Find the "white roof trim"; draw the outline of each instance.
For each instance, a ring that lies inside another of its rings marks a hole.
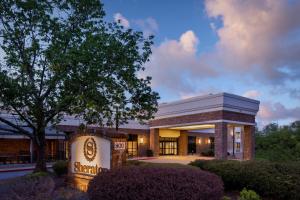
[[[257,124],[253,123],[241,122],[237,121],[227,120],[210,120],[208,121],[196,122],[186,123],[170,125],[156,126],[150,126],[151,129],[158,128],[170,128],[180,126],[197,125],[208,124],[210,124],[224,122],[233,124],[246,125],[251,125],[255,126]]]

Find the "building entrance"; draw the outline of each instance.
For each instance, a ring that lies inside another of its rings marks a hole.
[[[188,154],[195,154],[196,152],[196,137],[194,136],[188,136]]]
[[[160,137],[159,146],[160,144],[160,155],[177,155],[178,153],[178,139],[176,138],[170,138],[164,137]]]

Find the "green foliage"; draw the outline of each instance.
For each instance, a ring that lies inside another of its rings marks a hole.
[[[35,172],[33,173],[28,175],[27,177],[29,178],[33,178],[40,177],[49,176],[49,173],[45,172]]]
[[[223,161],[219,160],[207,161],[202,161],[198,160],[191,163],[191,165],[200,167],[201,169],[209,171],[218,175],[222,178],[226,190],[242,190],[243,188],[247,188],[255,191],[262,196],[267,197],[274,199],[300,199],[300,195],[298,191],[300,191],[300,162],[287,162],[283,163],[264,161]]]
[[[33,138],[39,151],[38,162],[43,162],[45,139],[45,128],[49,123],[55,124],[62,120],[63,115],[68,114],[83,117],[87,124],[97,124],[111,126],[120,124],[132,119],[143,121],[152,118],[157,109],[158,94],[150,89],[151,77],[139,78],[138,73],[144,70],[145,63],[149,61],[153,36],[144,39],[142,32],[136,32],[131,29],[124,29],[119,23],[108,23],[104,21],[104,15],[103,6],[99,0],[81,1],[66,0],[62,1],[21,1],[1,0],[0,5],[0,47],[4,54],[0,61],[0,109],[19,116],[22,123],[13,123],[0,117],[0,121],[12,127],[11,132],[23,134]],[[22,127],[29,127],[31,131]],[[45,163],[41,163],[45,170]]]
[[[150,149],[149,148],[146,152],[147,157],[153,157],[153,151]]]
[[[240,192],[240,196],[239,200],[259,200],[261,199],[259,195],[254,191],[252,190],[248,190],[245,188]]]
[[[227,196],[224,196],[223,195],[222,200],[231,200],[231,198]]]
[[[288,126],[278,128],[270,132],[266,132],[263,134],[256,134],[256,159],[263,159],[273,161],[300,161],[300,129],[297,125],[297,121]]]
[[[207,156],[211,157],[214,156],[214,151],[210,149],[211,150],[209,150],[202,152],[201,153],[202,156]]]
[[[57,176],[60,176],[68,173],[68,161],[64,161],[60,160],[62,161],[58,161],[54,163],[52,167]]]

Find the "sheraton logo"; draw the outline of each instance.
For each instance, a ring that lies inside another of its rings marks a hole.
[[[94,139],[95,138],[90,137],[86,139],[84,143],[84,155],[87,161],[91,162],[92,161],[95,159],[97,152],[97,148],[96,143]]]

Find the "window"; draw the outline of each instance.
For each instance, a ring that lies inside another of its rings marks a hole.
[[[138,139],[137,135],[129,134],[128,140],[127,143],[128,153],[128,157],[133,157],[138,156]]]

